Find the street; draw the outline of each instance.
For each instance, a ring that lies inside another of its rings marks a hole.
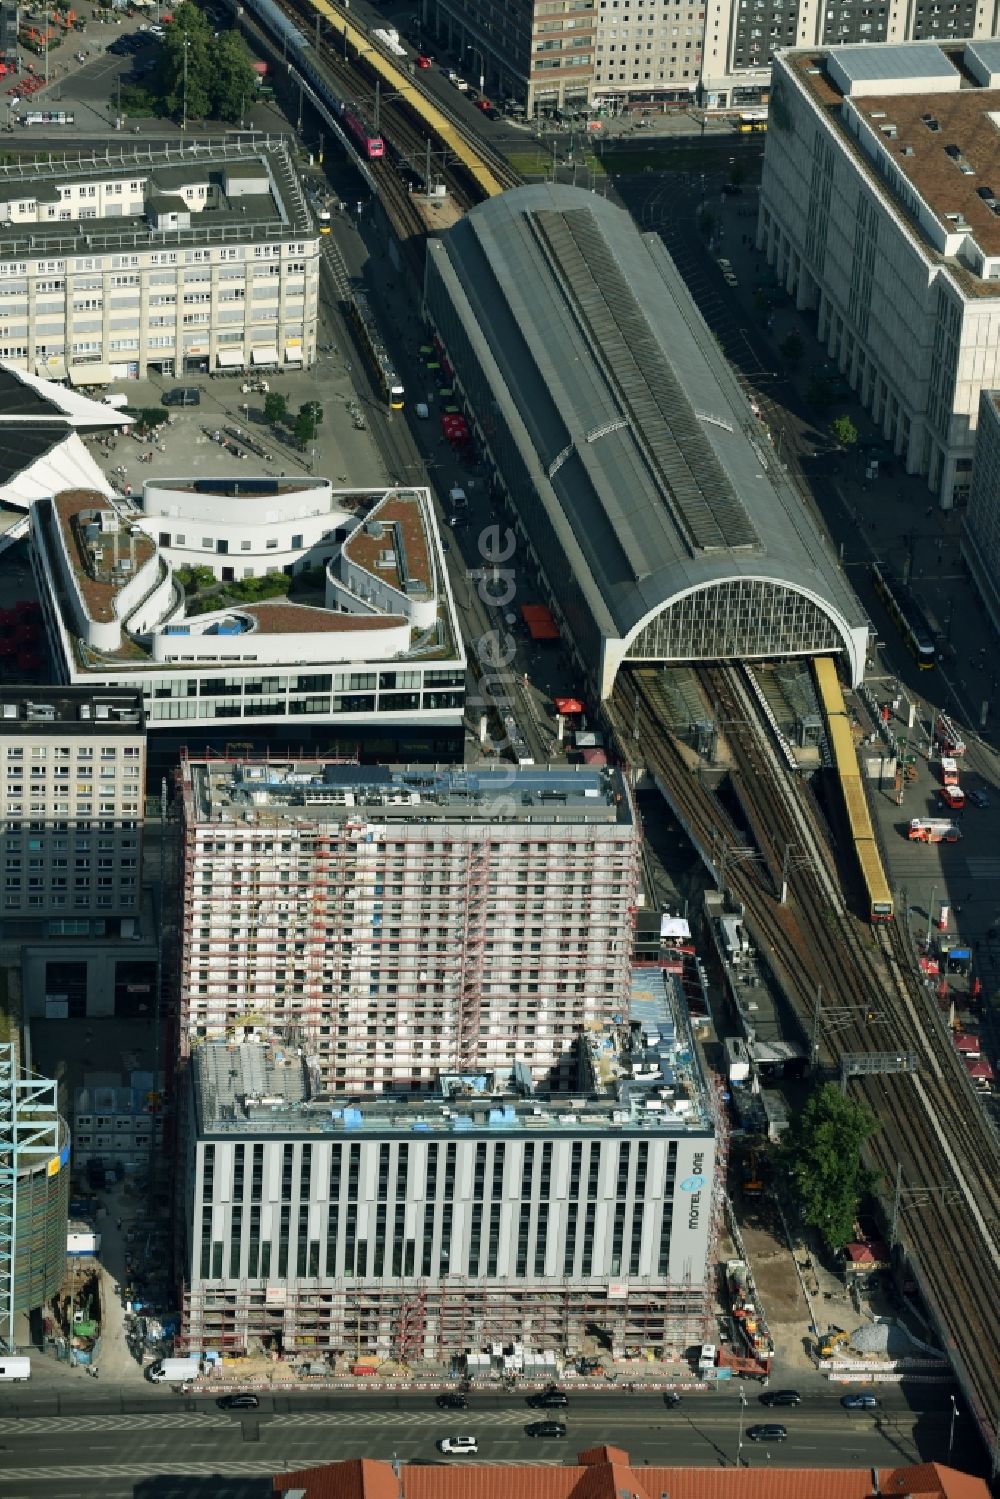
[[[224,1412],[208,1399],[195,1400],[151,1391],[148,1397],[95,1388],[60,1397],[57,1416],[52,1397],[37,1399],[35,1392],[0,1401],[1,1498],[44,1492],[51,1499],[80,1494],[84,1478],[107,1499],[135,1493],[188,1493],[180,1484],[148,1482],[183,1475],[204,1479],[214,1474],[242,1479],[341,1458],[361,1456],[407,1462],[460,1461],[440,1456],[435,1443],[449,1434],[472,1433],[479,1442],[478,1464],[572,1463],[580,1451],[605,1442],[625,1449],[636,1463],[721,1467],[735,1464],[742,1433],[742,1461],[752,1467],[887,1466],[947,1457],[951,1405],[940,1385],[916,1386],[905,1392],[891,1386],[879,1391],[881,1406],[877,1412],[847,1411],[839,1403],[843,1386],[824,1386],[797,1408],[765,1409],[749,1387],[741,1409],[739,1386],[687,1394],[678,1408],[666,1409],[661,1396],[599,1391],[572,1394],[569,1410],[557,1412],[568,1428],[565,1440],[531,1439],[524,1434],[525,1424],[538,1417],[518,1395],[471,1394],[466,1412],[437,1411],[433,1395],[262,1396],[260,1410]],[[752,1425],[765,1420],[787,1426],[788,1441],[766,1445],[747,1438]],[[232,1494],[256,1492],[241,1485]]]

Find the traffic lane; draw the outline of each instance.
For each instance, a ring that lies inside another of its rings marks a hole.
[[[170,1387],[149,1386],[148,1393],[136,1394],[91,1382],[68,1393],[30,1391],[0,1403],[0,1422],[7,1418],[70,1417],[80,1415],[137,1415],[179,1411],[196,1415],[215,1409],[216,1392],[177,1396]],[[450,1420],[465,1413],[441,1413],[436,1406],[437,1393],[425,1391],[390,1393],[363,1390],[330,1393],[297,1388],[287,1392],[257,1391],[261,1413],[281,1414],[318,1412],[347,1415],[375,1410],[385,1413],[425,1413]],[[695,1411],[709,1419],[739,1403],[739,1384],[729,1383],[710,1390],[683,1392],[681,1405],[669,1413],[661,1392],[630,1392],[595,1381],[594,1389],[571,1389],[568,1412],[610,1411],[614,1416],[638,1411],[643,1419]],[[881,1385],[877,1392],[879,1411],[920,1416],[951,1412],[949,1385]],[[848,1418],[859,1414],[845,1411],[840,1403],[843,1395],[864,1386],[816,1385],[816,1376],[807,1372],[804,1380],[792,1375],[774,1388],[796,1388],[803,1400],[797,1412],[822,1411]],[[526,1395],[472,1390],[467,1396],[470,1411],[508,1414],[530,1410]],[[743,1385],[747,1412],[766,1409],[755,1387]]]
[[[784,1441],[754,1442],[748,1434],[754,1423],[746,1412],[741,1434],[738,1412],[730,1410],[726,1421],[701,1419],[695,1414],[652,1424],[636,1415],[569,1416],[564,1438],[530,1438],[524,1421],[501,1428],[476,1418],[433,1422],[422,1428],[376,1416],[369,1424],[353,1427],[324,1419],[309,1427],[289,1421],[259,1421],[256,1412],[240,1413],[227,1431],[191,1422],[179,1430],[159,1431],[124,1420],[114,1430],[75,1431],[69,1440],[42,1442],[5,1435],[0,1493],[32,1472],[63,1469],[71,1452],[73,1463],[86,1465],[97,1476],[102,1465],[116,1466],[134,1460],[139,1448],[144,1468],[154,1473],[176,1474],[191,1470],[238,1473],[248,1456],[274,1470],[360,1456],[424,1463],[467,1462],[440,1453],[439,1441],[451,1435],[473,1435],[478,1445],[475,1463],[572,1463],[580,1452],[604,1444],[623,1447],[636,1465],[734,1466],[739,1454],[746,1466],[809,1467],[894,1464],[943,1457],[948,1442],[946,1422],[918,1443],[915,1433],[899,1425],[889,1432],[870,1423],[825,1421],[791,1412],[781,1422],[788,1434]]]

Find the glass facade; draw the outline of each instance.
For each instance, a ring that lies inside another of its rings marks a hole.
[[[665,608],[638,634],[626,654],[629,660],[720,660],[806,654],[840,649],[843,640],[834,624],[811,600],[792,590],[761,579],[738,579],[697,590]]]

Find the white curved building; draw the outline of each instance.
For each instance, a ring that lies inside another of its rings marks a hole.
[[[143,692],[149,731],[173,729],[192,744],[241,718],[257,726],[284,724],[297,743],[308,744],[313,726],[325,739],[357,744],[375,724],[383,737],[398,729],[401,743],[420,728],[461,732],[465,681],[465,655],[429,494],[426,490],[336,491],[323,479],[244,479],[150,482],[138,503],[115,502],[94,491],[74,490],[38,500],[31,511],[32,554],[53,652],[65,683],[135,685]],[[259,597],[253,582],[270,574],[303,575],[304,598]],[[177,572],[208,565],[218,581],[218,608],[211,587],[187,597]]]
[[[480,205],[428,247],[425,307],[441,346],[451,363],[477,436],[491,458],[495,490],[507,498],[517,536],[508,563],[515,588],[541,589],[570,649],[602,698],[609,695],[622,662],[689,662],[842,653],[852,682],[863,676],[868,628],[862,611],[808,505],[777,462],[765,432],[658,236],[640,234],[625,211],[586,191],[558,185],[522,188]]]

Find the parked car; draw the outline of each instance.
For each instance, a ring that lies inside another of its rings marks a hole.
[[[432,65],[432,58],[426,55],[422,54],[417,56],[416,63],[418,69],[425,70],[431,69]]]
[[[756,1442],[771,1441],[784,1441],[787,1437],[787,1430],[784,1425],[767,1423],[754,1425],[748,1428],[747,1435],[749,1440]]]
[[[530,1408],[537,1409],[563,1408],[568,1406],[568,1397],[563,1391],[555,1390],[547,1390],[528,1396],[526,1403]]]
[[[983,809],[989,808],[990,802],[988,795],[985,791],[979,788],[973,788],[968,791],[967,795],[969,800],[976,806]]]
[[[874,1394],[868,1393],[856,1393],[843,1396],[840,1403],[846,1409],[870,1410],[878,1408],[878,1401]]]
[[[766,1406],[796,1406],[801,1403],[801,1396],[795,1390],[768,1390],[759,1395],[759,1402]]]
[[[553,1420],[530,1422],[525,1428],[526,1435],[533,1438],[562,1438],[566,1436],[567,1429],[564,1423]]]
[[[445,1454],[478,1454],[478,1443],[476,1437],[469,1435],[454,1435],[440,1440],[437,1445],[440,1451]]]
[[[445,1409],[464,1410],[468,1408],[468,1402],[464,1394],[457,1392],[447,1392],[437,1396],[436,1404],[439,1409]]]
[[[165,393],[163,397],[163,405],[167,407],[182,406],[199,406],[201,397],[200,391],[195,387],[177,387]]]
[[[238,1409],[257,1409],[259,1405],[259,1400],[257,1396],[251,1393],[238,1393],[220,1397],[216,1402],[218,1408],[225,1410]]]

